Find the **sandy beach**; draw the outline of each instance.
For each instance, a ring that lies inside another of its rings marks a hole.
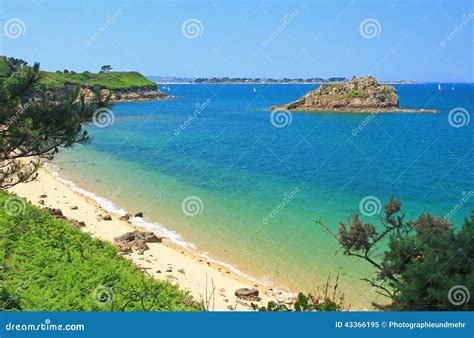
[[[178,285],[181,289],[189,291],[197,301],[208,299],[214,288],[215,297],[209,305],[209,310],[222,311],[247,311],[252,310],[246,302],[237,299],[234,294],[236,289],[243,288],[254,288],[259,290],[259,295],[265,304],[270,300],[275,300],[275,296],[271,290],[235,274],[226,267],[211,262],[197,253],[183,248],[165,238],[161,243],[148,243],[149,248],[141,256],[135,251],[124,256],[156,279],[165,280]],[[59,180],[48,170],[41,168],[39,172],[38,178],[31,182],[24,184],[19,184],[8,190],[24,198],[36,206],[60,209],[65,217],[86,223],[81,229],[93,237],[113,243],[114,238],[136,229],[150,231],[146,229],[142,229],[126,221],[120,220],[118,215],[111,214],[102,209],[95,201],[79,193],[72,190],[70,186]],[[102,220],[102,215],[110,215],[112,220],[108,221]]]

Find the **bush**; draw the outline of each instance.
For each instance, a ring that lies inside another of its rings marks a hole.
[[[155,280],[144,274],[129,262],[119,255],[113,246],[103,241],[93,239],[87,234],[72,226],[66,221],[55,220],[48,211],[37,209],[16,196],[0,191],[0,306],[2,310],[17,311],[179,311],[202,310],[202,307],[192,300],[190,296],[169,283]]]
[[[346,255],[355,256],[365,260],[377,269],[375,278],[365,279],[382,294],[390,298],[392,302],[387,306],[378,306],[385,310],[408,311],[474,311],[474,303],[470,294],[474,289],[474,209],[459,230],[455,230],[452,224],[444,218],[435,217],[427,213],[422,214],[415,220],[407,221],[401,209],[401,203],[395,199],[391,199],[385,207],[385,215],[380,220],[381,226],[363,222],[357,214],[350,216],[347,223],[341,221],[338,233],[333,235],[338,241]],[[376,252],[383,252],[382,256]]]

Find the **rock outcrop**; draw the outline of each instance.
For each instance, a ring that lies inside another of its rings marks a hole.
[[[435,110],[411,109],[403,109],[399,108],[399,97],[394,87],[389,85],[382,85],[372,76],[358,78],[353,77],[350,81],[326,84],[323,84],[315,90],[311,91],[298,100],[285,105],[272,107],[271,110],[290,110],[307,111],[340,112],[423,112],[435,112]]]
[[[111,101],[116,102],[150,101],[155,101],[172,98],[174,97],[163,93],[156,88],[156,86],[146,86],[144,87],[132,87],[125,89],[115,89],[111,90],[104,88],[100,89],[100,93],[102,97],[106,97],[111,91]],[[36,99],[41,100],[42,95],[46,95],[53,100],[57,97],[63,97],[69,92],[74,91],[75,85],[67,85],[62,90],[44,90]],[[95,100],[95,93],[90,87],[81,87],[80,92],[85,98],[85,102],[91,102]]]
[[[111,93],[111,100],[115,102],[121,102],[144,101],[155,101],[165,99],[171,97],[168,95],[163,93],[156,88],[150,87],[133,87],[128,89],[112,90]],[[90,101],[94,99],[94,94],[92,90],[88,88],[81,88],[81,92],[86,96],[86,101]],[[101,89],[101,95],[105,96],[108,95],[109,91],[108,89]]]
[[[117,248],[121,251],[125,253],[131,253],[135,248],[139,254],[143,254],[148,249],[147,243],[160,243],[163,239],[157,236],[153,233],[136,230],[135,231],[126,233],[118,237],[114,238],[114,242]]]

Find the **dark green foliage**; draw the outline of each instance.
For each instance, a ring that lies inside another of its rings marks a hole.
[[[374,266],[377,270],[376,277],[366,280],[382,294],[391,298],[392,303],[382,308],[387,310],[436,311],[474,311],[474,302],[470,295],[474,290],[474,210],[459,230],[455,230],[452,224],[445,219],[436,217],[426,213],[411,221],[405,221],[405,215],[401,210],[401,203],[392,198],[385,207],[385,216],[380,218],[381,226],[363,222],[358,215],[350,216],[348,224],[341,222],[338,234],[333,234],[339,242],[345,254],[362,258]],[[384,253],[377,256],[376,251]]]
[[[202,310],[201,306],[192,300],[189,295],[168,283],[154,280],[147,276],[118,254],[113,246],[105,242],[93,239],[65,221],[55,220],[48,212],[26,204],[22,212],[15,216],[11,216],[5,213],[5,203],[9,198],[21,203],[26,203],[15,196],[0,191],[0,309],[6,311],[158,311],[177,311]]]
[[[37,167],[40,158],[52,159],[60,147],[67,147],[77,143],[86,142],[88,138],[87,132],[83,129],[82,124],[90,121],[97,110],[110,107],[110,96],[102,97],[97,93],[94,101],[85,103],[85,97],[79,94],[79,87],[62,97],[54,97],[39,94],[38,87],[42,76],[37,63],[32,67],[27,66],[24,61],[11,58],[0,57],[0,64],[3,64],[5,70],[0,77],[0,123],[1,127],[0,158],[0,189],[31,179]]]
[[[317,288],[316,295],[308,294],[306,295],[300,292],[295,299],[290,299],[283,301],[275,300],[277,301],[270,301],[266,306],[262,304],[260,305],[253,303],[251,304],[254,311],[284,312],[288,311],[303,312],[310,312],[314,311],[329,312],[341,311],[345,309],[344,299],[344,295],[338,292],[338,285],[339,276],[336,277],[336,281],[334,285],[331,285],[330,275],[322,289]]]

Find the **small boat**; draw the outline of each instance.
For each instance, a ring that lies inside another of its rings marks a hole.
[[[170,87],[168,85],[167,90],[170,91],[171,91]]]
[[[256,88],[254,87],[253,86],[253,91],[256,92]]]
[[[442,85],[438,84],[438,90],[441,90],[441,86]]]

